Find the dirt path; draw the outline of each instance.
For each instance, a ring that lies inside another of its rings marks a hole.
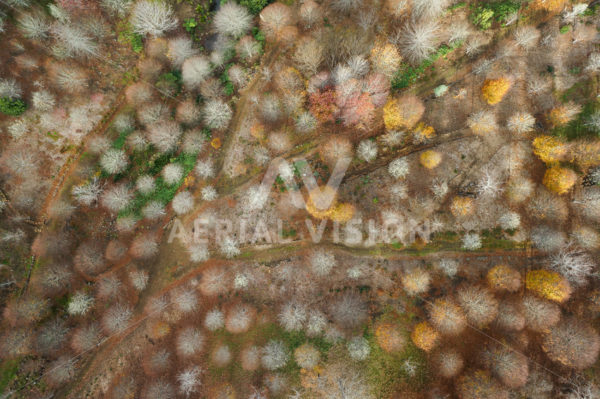
[[[219,173],[218,177],[222,177],[224,173],[226,163],[230,162],[228,157],[233,156],[230,152],[240,136],[242,125],[248,115],[248,100],[250,96],[254,94],[254,90],[262,78],[261,74],[261,70],[265,68],[270,68],[280,54],[280,49],[276,47],[269,49],[267,54],[263,57],[260,68],[258,68],[252,80],[243,91],[241,98],[237,101],[235,114],[227,130],[230,133],[225,136],[222,148],[222,156],[217,166]]]
[[[84,141],[73,154],[71,154],[63,164],[50,189],[47,194],[38,217],[39,222],[45,225],[48,221],[48,210],[53,201],[61,192],[68,179],[76,169],[81,157],[87,149],[87,145]],[[101,121],[86,137],[90,137],[98,134],[102,134],[109,128],[115,117],[124,105],[124,89],[118,95],[113,105],[108,112],[104,116]]]

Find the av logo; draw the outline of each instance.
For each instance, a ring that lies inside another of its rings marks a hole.
[[[295,164],[303,183],[308,191],[310,197],[311,205],[315,207],[320,211],[328,210],[335,202],[337,191],[352,160],[350,157],[339,158],[325,187],[319,188],[312,170],[306,161],[300,157]],[[282,170],[294,170],[285,158],[278,157],[271,162],[259,187],[259,192],[261,197],[255,209],[262,209],[266,203],[270,192],[278,176],[283,180],[285,188],[289,192],[293,205],[300,209],[306,209],[306,203],[299,190],[297,190],[293,174],[285,173],[281,173]]]

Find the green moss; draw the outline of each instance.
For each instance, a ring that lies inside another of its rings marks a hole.
[[[285,366],[277,371],[286,375],[293,384],[299,383],[300,375],[300,368],[294,360],[293,354],[294,350],[305,343],[309,343],[313,345],[320,351],[322,359],[326,360],[328,353],[332,346],[322,338],[318,337],[306,337],[303,331],[295,332],[290,332],[286,331],[276,323],[266,323],[264,324],[256,324],[247,332],[243,334],[233,334],[223,329],[217,330],[214,334],[215,342],[217,342],[228,345],[232,352],[238,353],[244,348],[250,345],[263,346],[270,340],[281,340],[286,346],[290,356],[288,361]],[[231,362],[228,366],[221,368],[209,366],[208,372],[213,378],[224,379],[231,381],[239,377],[247,376],[247,372],[243,370],[238,362]]]
[[[184,29],[189,33],[192,34],[195,32],[196,28],[198,25],[198,23],[195,18],[188,18],[184,20],[183,25]]]

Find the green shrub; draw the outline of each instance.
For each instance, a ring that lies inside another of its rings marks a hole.
[[[25,112],[27,108],[26,104],[23,100],[5,97],[0,99],[0,112],[1,112],[7,115],[14,116],[18,116]]]
[[[492,24],[494,15],[494,11],[490,9],[485,6],[478,6],[471,14],[470,18],[473,24],[477,26],[482,30],[486,30],[490,28]]]
[[[268,0],[242,0],[238,3],[243,6],[247,7],[250,12],[255,15],[259,14],[261,10],[267,6],[269,2]]]
[[[520,2],[507,0],[507,1],[496,2],[494,3],[489,3],[494,13],[495,20],[500,23],[505,23],[509,16],[519,11],[520,7]]]
[[[472,11],[470,17],[473,24],[477,26],[482,30],[486,30],[489,29],[494,21],[502,24],[502,23],[506,22],[509,16],[517,12],[520,8],[520,3],[515,1],[505,0],[506,1],[492,2],[477,6]]]
[[[261,47],[261,55],[264,50],[265,45],[266,43],[266,39],[264,34],[258,27],[254,27],[253,29],[252,27],[252,33],[255,39],[260,43]]]
[[[181,73],[178,71],[173,71],[171,72],[165,73],[160,76],[156,83],[156,87],[160,90],[167,92],[168,94],[171,90],[177,95],[181,90],[182,83],[181,82]]]
[[[189,33],[194,33],[196,28],[198,25],[198,24],[195,18],[189,18],[185,20],[183,24],[184,29]]]
[[[220,80],[224,87],[224,92],[226,96],[230,96],[234,94],[235,88],[234,90],[234,86],[230,80],[228,75],[228,71],[231,66],[235,64],[231,63],[226,66],[223,72],[220,77]]]
[[[144,48],[142,35],[141,35],[137,33],[132,33],[129,38],[129,41],[132,47],[133,51],[137,53],[141,53],[142,52]]]
[[[138,53],[142,52],[144,48],[143,41],[143,36],[137,33],[133,32],[130,25],[126,22],[121,22],[117,24],[118,36],[118,41],[122,43],[129,43],[131,46],[134,52]]]
[[[584,11],[582,15],[585,16],[591,16],[595,15],[598,5],[599,4],[594,4],[594,5],[589,7]]]

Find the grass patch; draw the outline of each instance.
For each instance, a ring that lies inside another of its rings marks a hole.
[[[231,63],[227,65],[226,66],[223,72],[220,77],[220,80],[224,87],[223,90],[226,96],[231,96],[233,95],[235,90],[233,84],[230,80],[228,73],[229,68],[235,64]]]
[[[404,246],[400,243],[394,243],[383,245],[382,248],[388,248],[416,256],[422,256],[441,251],[465,251],[462,248],[461,236],[456,232],[448,231],[434,234],[429,242],[425,245],[414,243],[408,246]],[[482,244],[482,248],[476,252],[494,249],[513,250],[525,249],[525,245],[505,238],[504,233],[501,229],[497,228],[492,230],[484,230],[481,232]],[[376,252],[371,253],[376,255]]]
[[[128,43],[131,47],[134,52],[139,54],[143,51],[144,47],[143,40],[143,36],[133,31],[130,25],[127,21],[122,21],[117,24],[118,38],[119,43]]]
[[[445,44],[439,47],[436,52],[418,66],[414,67],[407,63],[403,63],[392,79],[392,90],[401,90],[411,86],[424,77],[429,70],[433,69],[433,65],[438,59],[442,57],[446,58],[448,54],[449,54],[464,44],[461,40],[457,42],[449,45]]]
[[[257,27],[253,27],[252,30],[252,34],[257,41],[258,41],[261,46],[260,54],[262,55],[264,53],[264,49],[266,44],[266,38],[263,32]]]
[[[228,345],[233,353],[238,353],[246,347],[252,345],[260,347],[264,346],[267,342],[273,339],[282,341],[286,345],[289,352],[289,359],[285,366],[277,371],[287,375],[291,382],[296,384],[299,383],[301,368],[296,364],[293,354],[294,350],[303,344],[308,342],[315,346],[320,352],[323,360],[327,358],[328,351],[331,349],[332,345],[320,337],[306,337],[303,331],[293,332],[286,331],[276,323],[256,324],[247,332],[243,334],[233,334],[223,329],[219,330],[214,333],[214,344],[220,343]],[[209,366],[208,369],[209,374],[213,377],[221,380],[226,379],[230,381],[247,377],[247,372],[243,370],[239,362],[233,361],[228,366],[221,368]]]
[[[173,92],[173,96],[175,97],[181,92],[182,86],[182,76],[180,71],[172,71],[163,74],[159,77],[155,85],[161,92],[162,94],[169,93]]]
[[[552,129],[552,134],[555,136],[570,140],[592,137],[600,137],[600,134],[586,125],[591,115],[599,111],[600,107],[597,101],[592,101],[585,104],[582,110],[574,120],[563,126],[560,126]]]
[[[8,388],[11,383],[16,379],[19,365],[20,361],[17,359],[11,359],[3,361],[0,365],[0,394],[8,394]]]
[[[447,12],[452,12],[459,9],[466,7],[467,3],[468,2],[462,1],[450,6],[447,10]]]
[[[171,201],[189,173],[191,172],[195,165],[197,154],[190,154],[182,153],[174,157],[170,157],[169,154],[163,154],[153,161],[149,161],[146,165],[148,169],[143,169],[139,171],[139,175],[144,174],[156,175],[168,163],[179,163],[183,168],[184,172],[181,179],[176,184],[168,185],[164,180],[162,176],[157,177],[155,183],[155,190],[146,196],[136,191],[135,197],[127,208],[119,212],[118,217],[130,216],[132,215],[141,219],[141,210],[149,201],[153,200],[158,201],[166,205]]]
[[[422,390],[428,382],[428,372],[426,354],[412,343],[408,331],[405,331],[406,346],[403,351],[396,353],[389,353],[383,350],[378,344],[373,329],[369,328],[363,336],[369,343],[371,352],[365,363],[366,376],[370,385],[375,388],[378,397],[388,397],[398,391],[401,386],[405,384],[416,390]],[[411,322],[408,314],[398,315],[391,313],[385,313],[378,321],[392,322],[405,329]]]
[[[114,140],[112,144],[112,148],[117,149],[121,149],[124,147],[127,137],[135,130],[133,129],[128,129],[119,133],[118,137]]]

